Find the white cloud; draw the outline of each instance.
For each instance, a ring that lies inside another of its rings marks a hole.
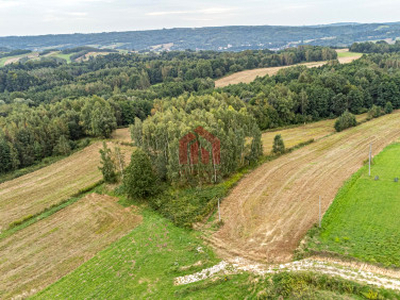
[[[382,22],[399,21],[398,12],[400,8],[400,1],[396,0],[323,0],[195,0],[188,1],[176,0],[31,0],[0,0],[0,36],[11,35],[34,35],[50,33],[94,32],[140,30],[179,27],[194,27],[236,25],[304,25],[351,21],[360,22]]]
[[[20,6],[22,3],[23,2],[19,1],[14,0],[16,1],[6,0],[0,0],[0,9],[6,9],[8,8]]]
[[[172,11],[158,11],[146,13],[147,16],[157,16],[176,15],[186,15],[190,14],[205,15],[220,14],[224,14],[238,9],[235,7],[211,7],[209,8],[196,10],[192,10]]]
[[[43,22],[59,22],[69,20],[85,20],[88,13],[84,12],[73,12],[54,10],[47,10],[44,15],[43,19]]]
[[[156,11],[158,12],[154,12],[146,13],[147,16],[160,16],[171,15],[188,14],[195,13],[192,11]]]
[[[64,14],[75,17],[84,17],[88,15],[88,13],[84,12],[68,12]]]

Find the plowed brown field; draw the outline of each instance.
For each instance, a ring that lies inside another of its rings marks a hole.
[[[136,216],[130,211],[116,203],[117,199],[107,196],[95,194],[91,194],[49,217],[15,233],[11,236],[0,241],[0,298],[10,298],[17,295],[25,298],[29,295],[42,289],[64,276],[92,257],[99,251],[127,233],[142,221],[142,216]]]
[[[373,143],[373,154],[378,153],[386,146],[400,137],[400,112],[396,111],[392,114],[375,119],[340,133],[329,136],[314,143],[270,162],[264,164],[245,177],[222,203],[221,208],[221,215],[225,225],[211,237],[210,242],[225,255],[237,255],[257,260],[271,262],[285,262],[291,260],[294,251],[305,234],[318,219],[318,197],[322,196],[322,213],[327,210],[344,181],[360,168],[368,157],[369,143]]]
[[[80,190],[89,187],[102,179],[101,173],[98,169],[100,162],[100,157],[99,150],[102,146],[102,142],[98,142],[72,155],[49,166],[15,179],[0,184],[0,231],[6,229],[12,222],[23,219],[31,215],[39,213],[50,206],[57,204],[69,198]],[[125,140],[127,129],[120,129],[115,134],[115,138],[111,141]],[[121,150],[126,154],[126,160],[129,160],[130,147],[121,146]],[[113,147],[112,142],[109,146]]]
[[[258,77],[263,77],[267,75],[272,76],[277,74],[279,70],[286,68],[293,67],[293,65],[289,66],[285,66],[255,69],[251,70],[247,70],[239,72],[233,74],[222,78],[215,81],[215,88],[221,88],[227,86],[231,84],[245,83],[249,83],[253,81]],[[361,55],[356,54],[353,56],[339,57],[338,59],[340,63],[349,63],[361,57]],[[307,68],[320,67],[328,62],[309,62],[307,63],[296,64],[299,65],[303,65],[309,67]],[[348,52],[348,49],[342,49],[337,52]]]

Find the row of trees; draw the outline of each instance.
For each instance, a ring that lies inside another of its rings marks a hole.
[[[350,51],[354,52],[365,53],[390,53],[399,52],[400,50],[400,41],[397,41],[393,44],[389,44],[385,41],[379,41],[375,43],[373,42],[355,43],[350,47]]]

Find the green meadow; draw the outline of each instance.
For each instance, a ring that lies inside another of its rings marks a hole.
[[[339,58],[342,57],[351,57],[359,55],[362,56],[362,53],[350,52],[339,52],[337,53]]]
[[[342,188],[337,195],[333,203],[322,220],[322,229],[318,232],[310,231],[310,237],[309,248],[317,251],[326,251],[338,253],[347,257],[353,257],[359,260],[383,265],[387,267],[400,267],[400,182],[395,182],[395,178],[400,176],[400,142],[389,146],[373,159],[371,176],[368,175],[368,164],[361,168]]]

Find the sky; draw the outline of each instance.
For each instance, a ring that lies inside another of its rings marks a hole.
[[[67,33],[83,33],[140,30],[183,27],[194,27],[240,25],[305,25],[324,24],[340,22],[356,22],[367,23],[400,21],[400,1],[396,0],[252,0],[201,0],[72,0],[0,0],[0,36],[56,34]]]

